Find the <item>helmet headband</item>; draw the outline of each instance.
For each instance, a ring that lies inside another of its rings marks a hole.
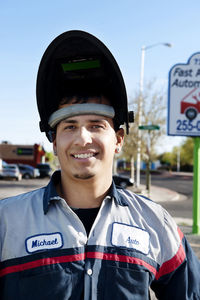
[[[61,121],[70,117],[76,116],[79,115],[99,115],[111,118],[114,118],[115,114],[114,108],[108,105],[92,103],[84,103],[82,104],[73,104],[66,107],[60,109],[51,114],[48,123],[51,128],[53,128]]]

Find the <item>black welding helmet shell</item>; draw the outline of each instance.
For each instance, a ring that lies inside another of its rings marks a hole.
[[[40,117],[40,130],[46,133],[49,139],[49,134],[52,130],[48,123],[49,118],[53,112],[57,111],[60,102],[63,97],[76,95],[85,96],[93,96],[104,95],[109,99],[115,111],[114,123],[119,126],[125,123],[128,132],[129,113],[128,112],[127,96],[124,81],[121,72],[117,63],[113,56],[106,46],[98,39],[87,32],[76,30],[65,32],[53,40],[46,50],[41,60],[38,72],[37,79],[36,93],[38,109]]]

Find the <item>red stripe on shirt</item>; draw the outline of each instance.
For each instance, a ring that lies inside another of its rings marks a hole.
[[[175,256],[171,259],[165,262],[160,268],[159,272],[152,266],[146,262],[138,258],[133,257],[129,256],[98,252],[87,252],[86,256],[84,253],[73,255],[64,256],[40,259],[35,261],[17,265],[7,267],[1,270],[0,271],[0,277],[5,276],[5,275],[30,269],[47,265],[51,265],[53,264],[70,262],[84,260],[86,257],[89,258],[105,260],[110,260],[129,263],[143,266],[146,268],[158,279],[162,276],[174,271],[184,260],[186,255],[182,244],[181,244]],[[178,227],[178,231],[181,241],[184,235]]]
[[[185,251],[182,244],[182,240],[184,235],[183,235],[182,231],[181,231],[178,226],[178,233],[181,240],[181,243],[179,248],[175,256],[173,257],[169,260],[165,262],[164,262],[156,276],[157,281],[161,276],[162,276],[170,273],[177,269],[183,262],[184,261],[186,256]]]
[[[82,254],[71,255],[56,257],[49,258],[45,258],[17,265],[7,267],[1,270],[0,271],[0,277],[5,276],[5,275],[26,270],[43,266],[47,265],[51,265],[53,264],[70,262],[83,260],[85,259],[85,255],[84,253],[80,253]]]
[[[156,276],[157,271],[154,267],[142,260],[141,259],[129,256],[113,254],[100,252],[87,252],[86,256],[87,258],[91,258],[105,260],[110,260],[122,262],[126,262],[132,264],[140,265],[145,267],[146,268],[152,273]]]

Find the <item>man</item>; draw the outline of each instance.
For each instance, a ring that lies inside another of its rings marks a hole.
[[[41,130],[46,132],[48,138],[53,144],[53,149],[59,160],[61,169],[54,173],[47,187],[0,201],[0,299],[7,300],[19,299],[94,300],[111,300],[150,299],[149,286],[155,291],[158,299],[172,299],[179,300],[200,299],[200,264],[182,233],[173,220],[161,206],[148,199],[134,194],[126,190],[117,188],[112,181],[112,165],[114,154],[120,151],[123,143],[124,131],[120,126],[125,123],[127,132],[131,115],[127,110],[127,98],[122,76],[115,60],[107,48],[98,40],[90,34],[80,31],[69,31],[57,37],[46,50],[40,65],[37,82],[37,100],[41,120],[40,125]]]

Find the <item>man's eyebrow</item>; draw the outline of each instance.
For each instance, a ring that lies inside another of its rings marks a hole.
[[[92,123],[105,121],[105,119],[103,118],[99,119],[93,119],[89,120],[91,123],[92,121]]]
[[[62,119],[62,123],[70,123],[75,124],[73,123],[78,123],[77,120],[70,119],[72,120],[68,119],[64,119],[63,121]]]

